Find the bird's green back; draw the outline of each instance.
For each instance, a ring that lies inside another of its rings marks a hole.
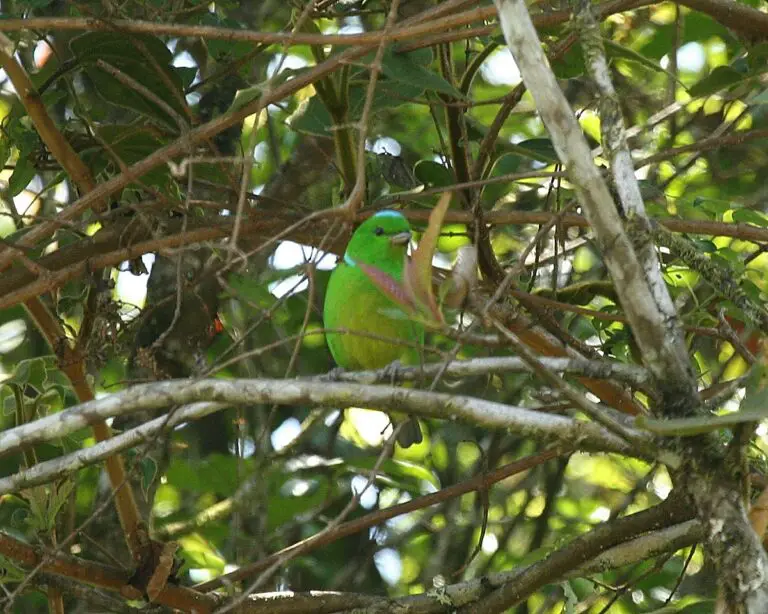
[[[327,340],[331,353],[338,365],[346,369],[379,369],[398,359],[402,364],[418,364],[420,360],[419,347],[423,345],[424,327],[412,320],[402,307],[381,291],[360,267],[360,263],[374,267],[390,276],[399,284],[402,280],[410,227],[405,217],[394,211],[382,211],[370,218],[355,231],[342,261],[333,272],[329,281],[324,308],[325,327],[329,329],[345,329],[372,335],[364,336],[352,333],[327,333]]]

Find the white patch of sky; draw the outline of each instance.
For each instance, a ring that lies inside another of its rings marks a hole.
[[[519,84],[521,80],[521,76],[518,68],[509,50],[505,47],[494,52],[484,61],[480,68],[481,74],[486,82],[495,86],[511,86]]]
[[[651,486],[654,492],[660,499],[665,500],[671,491],[671,484],[668,475],[661,473],[657,473],[654,477]]]
[[[390,137],[380,137],[370,146],[370,150],[377,154],[389,154],[395,156],[400,156],[402,148],[398,141]]]
[[[408,513],[400,515],[385,522],[386,526],[396,532],[401,534],[407,532],[419,522],[419,516],[415,513]],[[398,504],[405,503],[411,500],[412,498],[409,494],[403,493],[394,504]]]
[[[190,568],[188,572],[189,577],[192,582],[196,584],[210,580],[212,577],[212,573],[210,569],[204,568]]]
[[[432,259],[432,265],[437,268],[448,270],[452,269],[452,264],[450,258],[445,254],[440,252],[436,252]]]
[[[25,189],[12,198],[16,212],[21,215],[29,214],[29,209],[36,200],[37,192],[30,189]]]
[[[590,520],[598,522],[603,522],[607,521],[610,517],[611,510],[608,508],[603,506],[599,506],[594,510],[590,516]]]
[[[483,538],[481,547],[483,552],[488,555],[492,554],[498,550],[498,538],[494,534],[490,533],[486,533]]]
[[[401,558],[399,554],[396,550],[389,548],[385,548],[374,553],[374,562],[379,573],[384,581],[391,585],[396,584],[402,575],[403,566]]]
[[[336,259],[334,255],[323,252],[314,248],[289,241],[284,241],[278,247],[270,258],[270,266],[277,270],[288,270],[310,261],[315,262],[318,269],[323,270],[329,270],[335,267]],[[269,292],[277,298],[302,292],[309,286],[305,274],[297,274],[269,284]]]
[[[663,587],[655,587],[650,589],[650,593],[652,597],[658,601],[664,602],[671,596],[672,592],[669,588]]]
[[[680,47],[677,52],[677,62],[680,70],[690,72],[699,72],[704,68],[706,61],[706,55],[704,47],[700,43],[694,42],[690,42]],[[666,70],[669,66],[669,56],[667,55],[660,60],[660,66]]]
[[[197,105],[202,97],[201,93],[197,91],[189,93],[184,97],[188,105],[192,106]],[[197,78],[195,76],[195,81]]]
[[[361,18],[358,16],[353,16],[345,19],[343,25],[339,30],[339,34],[350,35],[355,34],[359,34],[364,32],[363,24]]]
[[[370,540],[380,546],[385,544],[388,536],[388,532],[380,526],[375,526],[370,528],[369,527],[368,535]]]
[[[278,452],[291,443],[299,434],[301,430],[301,424],[296,418],[290,417],[281,423],[272,433],[270,438],[273,449]]]
[[[187,51],[183,51],[174,57],[172,63],[176,67],[180,67],[197,68],[197,64],[194,59],[192,55]]]
[[[266,161],[268,156],[269,150],[269,146],[266,141],[262,141],[255,146],[253,152],[253,156],[254,162],[258,163],[262,163]]]
[[[62,181],[57,184],[54,190],[53,196],[53,200],[59,203],[64,204],[69,202],[70,194],[68,185],[66,181]]]
[[[339,416],[341,412],[339,410],[335,410],[329,414],[324,420],[324,424],[329,427],[335,423]]]
[[[4,69],[0,69],[0,81],[2,84],[2,91],[12,94],[16,94],[16,91],[7,75],[6,71]]]
[[[386,414],[375,410],[354,407],[350,407],[347,412],[346,415],[366,444],[373,447],[380,446],[384,438],[389,436],[392,432],[391,422]]]
[[[175,67],[198,68],[198,66],[190,52],[184,51],[174,56],[172,63]],[[201,98],[201,94],[198,92],[192,92],[186,96],[187,103],[191,105],[197,104]],[[200,80],[199,69],[193,79],[192,84],[197,84]],[[175,40],[168,44],[169,49],[171,49],[171,43],[174,43],[172,48],[175,48]]]
[[[368,478],[358,475],[352,478],[351,483],[351,489],[356,494],[362,492],[359,499],[360,505],[366,509],[371,509],[376,504],[378,497],[378,491],[375,486],[371,485],[364,491],[363,490],[368,482]]]
[[[319,251],[315,248],[290,241],[282,241],[270,258],[269,263],[272,268],[279,270],[288,270],[307,262],[312,261],[316,262],[317,268],[321,270],[330,270],[334,268],[336,263],[336,259],[334,255]]]
[[[311,487],[311,483],[309,481],[300,479],[292,479],[287,482],[283,489],[287,491],[291,496],[298,497],[303,496],[308,493]]]
[[[15,319],[0,325],[0,354],[4,354],[10,352],[20,346],[25,339],[27,327],[24,319]]]
[[[135,275],[126,270],[121,270],[117,276],[115,291],[117,298],[123,302],[141,307],[145,303],[147,285],[149,277],[149,273],[140,275]],[[155,254],[143,254],[142,261],[148,272],[150,273],[155,260]],[[127,269],[125,263],[123,263],[120,269]]]
[[[723,404],[723,409],[731,412],[740,410],[742,402],[745,396],[746,392],[746,388],[739,388],[733,396],[733,397]]]
[[[298,275],[292,275],[279,281],[270,283],[268,287],[270,293],[277,298],[294,295],[303,291],[308,288],[308,281],[305,275],[302,274]]]
[[[229,452],[234,455],[239,452],[241,458],[249,458],[254,455],[256,448],[255,441],[249,437],[244,439],[241,439],[237,447],[233,441],[229,446]]]
[[[281,72],[287,69],[299,69],[308,65],[306,60],[296,55],[290,54],[279,54],[272,58],[267,68],[267,77],[272,78],[278,71]]]

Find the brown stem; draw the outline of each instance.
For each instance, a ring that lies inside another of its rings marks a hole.
[[[96,186],[91,172],[58,129],[47,111],[23,67],[0,48],[0,64],[6,71],[40,136],[53,155],[67,172],[72,180],[83,193],[92,192]],[[42,302],[39,295],[26,298],[25,307],[58,358],[60,367],[70,381],[79,401],[84,402],[95,398],[86,378],[83,357],[72,352],[71,346],[58,320]],[[120,457],[112,457],[105,462],[112,487],[116,492],[116,505],[127,543],[135,561],[142,557],[135,531],[141,523],[139,512],[126,478],[125,468]],[[94,424],[93,429],[97,441],[104,441],[112,435],[106,422]],[[94,202],[98,207],[103,208],[104,200]]]

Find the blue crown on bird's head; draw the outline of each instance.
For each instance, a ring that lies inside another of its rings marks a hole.
[[[402,213],[398,211],[390,210],[383,210],[376,212],[373,216],[374,218],[381,217],[404,217]]]

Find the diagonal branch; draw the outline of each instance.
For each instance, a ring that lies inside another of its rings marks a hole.
[[[553,144],[568,173],[595,237],[629,320],[646,364],[660,383],[663,395],[680,403],[679,413],[690,413],[698,404],[694,375],[667,289],[649,282],[658,278],[658,263],[655,258],[639,258],[617,210],[607,186],[594,162],[584,135],[547,62],[524,2],[517,0],[495,0],[506,41],[520,69],[524,81],[551,136]]]

